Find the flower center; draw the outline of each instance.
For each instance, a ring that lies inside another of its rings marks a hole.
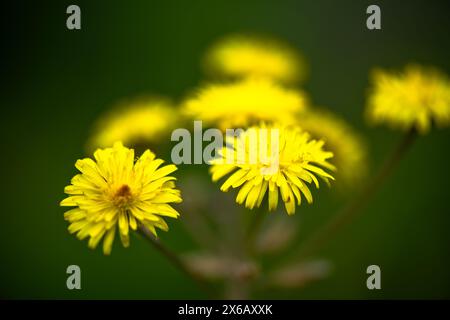
[[[130,203],[132,196],[131,190],[129,186],[125,184],[120,187],[116,191],[113,196],[113,200],[115,204],[119,207],[123,207]]]

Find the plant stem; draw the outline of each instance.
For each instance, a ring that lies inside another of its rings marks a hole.
[[[389,177],[392,172],[411,146],[417,137],[417,133],[415,129],[411,129],[405,134],[403,138],[390,155],[386,159],[378,172],[372,180],[365,187],[357,198],[356,198],[341,210],[325,225],[321,228],[310,238],[302,245],[297,253],[301,258],[309,255],[319,249],[343,227],[347,224],[361,212],[381,186],[385,180]]]
[[[261,208],[258,208],[252,217],[245,234],[245,240],[247,243],[248,247],[251,252],[254,246],[254,243],[262,225],[265,217],[266,215],[266,211]]]
[[[142,224],[140,224],[138,228],[139,233],[146,239],[164,256],[179,270],[186,275],[195,281],[202,290],[206,292],[210,296],[214,296],[211,288],[205,280],[199,277],[188,268],[181,258],[167,247],[160,242],[151,232],[147,227]]]
[[[249,285],[247,282],[237,279],[228,279],[225,285],[224,299],[227,300],[248,300],[249,298]]]

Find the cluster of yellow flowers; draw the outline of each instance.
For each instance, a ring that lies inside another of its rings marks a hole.
[[[123,246],[129,246],[129,231],[144,226],[156,235],[156,229],[168,230],[164,217],[178,218],[179,214],[170,204],[181,202],[180,191],[175,188],[175,178],[169,175],[177,169],[175,165],[160,166],[164,162],[147,149],[136,161],[134,151],[122,145],[132,146],[138,143],[157,143],[168,138],[168,133],[180,123],[180,118],[202,120],[209,126],[222,129],[243,128],[243,134],[232,138],[212,162],[210,172],[214,182],[228,175],[220,190],[239,189],[235,201],[251,209],[261,206],[266,198],[269,210],[276,210],[280,194],[288,214],[293,214],[303,198],[312,203],[311,183],[319,188],[319,178],[326,183],[337,178],[337,184],[353,187],[367,174],[367,153],[364,141],[346,122],[328,111],[313,107],[304,91],[293,87],[306,75],[304,59],[288,46],[266,38],[243,36],[233,36],[217,43],[207,54],[205,64],[209,73],[223,82],[209,84],[196,90],[176,108],[164,99],[141,99],[122,106],[100,120],[88,144],[90,150],[94,150],[94,160],[89,158],[78,160],[75,166],[80,172],[64,190],[68,197],[61,202],[62,206],[75,207],[65,213],[65,219],[70,222],[69,231],[81,239],[89,238],[89,247],[94,248],[103,239],[103,250],[106,255],[110,253],[117,228]],[[377,71],[374,75],[366,112],[370,121],[425,132],[433,125],[444,126],[450,124],[450,82],[443,74],[413,66],[407,68],[403,74],[393,74]],[[253,150],[257,155],[264,151],[268,156],[252,162],[233,162],[228,158],[243,154],[246,159]],[[260,134],[262,130],[277,131],[277,147],[270,136]],[[251,136],[257,136],[256,142],[251,143]]]

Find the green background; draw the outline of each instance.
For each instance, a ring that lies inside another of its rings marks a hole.
[[[124,249],[116,242],[111,256],[106,257],[98,250],[93,251],[68,233],[59,202],[64,196],[63,189],[75,172],[74,161],[84,155],[84,144],[97,117],[121,99],[149,93],[181,98],[204,79],[200,65],[201,56],[210,44],[226,34],[243,31],[267,33],[286,41],[302,51],[310,67],[310,73],[304,87],[317,105],[328,107],[344,117],[367,137],[372,171],[402,135],[386,128],[367,128],[362,117],[368,84],[368,74],[372,67],[401,68],[407,63],[416,62],[437,67],[450,74],[449,45],[450,7],[446,1],[246,1],[175,1],[90,1],[18,2],[11,8],[4,9],[2,73],[7,80],[2,86],[2,167],[0,233],[0,297],[6,298],[205,298],[195,285],[171,266],[143,240],[133,236],[130,249]],[[260,298],[450,298],[450,221],[448,205],[449,187],[448,145],[450,130],[435,131],[420,138],[364,214],[335,238],[318,256],[328,258],[334,266],[330,276],[303,289],[284,292],[270,291]],[[307,235],[326,220],[343,202],[325,191],[321,200],[301,208],[293,218],[301,221],[303,235]],[[194,247],[178,221],[170,221],[171,231],[161,235],[163,241],[181,253]],[[366,7],[374,2],[382,8],[382,31],[368,31],[365,25]],[[82,12],[82,31],[68,31],[65,26],[66,6],[78,3]],[[369,291],[366,287],[366,266],[378,264],[382,271],[382,291]],[[66,266],[78,264],[82,271],[82,290],[66,290]]]

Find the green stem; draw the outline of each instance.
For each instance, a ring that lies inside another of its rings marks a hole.
[[[196,274],[191,271],[179,256],[164,245],[154,236],[148,228],[141,224],[140,224],[138,228],[139,233],[152,244],[152,246],[160,252],[164,256],[179,270],[197,283],[200,289],[201,289],[210,296],[213,296],[214,294],[211,289],[207,282]]]
[[[354,218],[366,207],[373,196],[379,189],[383,183],[390,175],[411,146],[417,137],[417,133],[415,129],[411,129],[406,134],[390,155],[385,161],[376,175],[366,186],[355,200],[351,202],[341,210],[325,225],[321,228],[310,238],[305,242],[296,253],[301,257],[305,257],[318,250],[344,226],[347,224]]]
[[[255,245],[256,238],[259,232],[264,221],[264,219],[266,215],[266,211],[261,208],[257,208],[256,212],[254,213],[246,231],[245,238],[246,236],[245,240],[250,251],[250,253],[252,253]]]

